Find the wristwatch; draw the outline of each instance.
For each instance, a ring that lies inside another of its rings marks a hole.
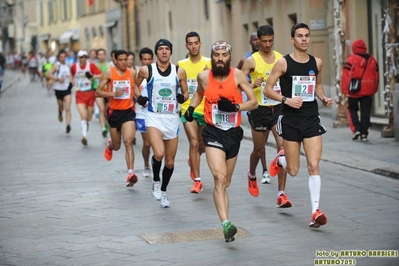
[[[285,102],[287,98],[284,96],[283,96],[281,100],[281,103],[284,104],[285,104]]]

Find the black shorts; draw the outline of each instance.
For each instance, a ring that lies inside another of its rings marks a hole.
[[[236,157],[239,151],[240,143],[243,138],[243,128],[239,127],[232,128],[226,131],[217,128],[213,126],[206,124],[202,132],[203,139],[206,146],[220,149],[226,152],[226,159],[230,159]]]
[[[108,119],[108,123],[111,128],[117,128],[118,131],[122,130],[121,129],[122,124],[129,121],[135,121],[136,115],[132,107],[126,110],[115,110],[108,108],[107,113]]]
[[[301,142],[305,138],[309,138],[321,135],[326,133],[326,129],[320,122],[320,116],[286,116],[280,115],[277,125],[277,132],[284,140],[291,141]]]
[[[53,90],[55,91],[55,95],[58,100],[63,100],[66,96],[71,95],[71,90]]]
[[[256,109],[247,112],[248,118],[248,120],[252,128],[256,131],[262,131],[271,130],[273,126],[277,123],[278,118],[281,113],[283,107],[282,103],[277,105],[271,106],[260,106]]]

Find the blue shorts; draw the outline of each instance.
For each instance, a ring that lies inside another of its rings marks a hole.
[[[137,118],[136,116],[136,130],[142,133],[146,133],[147,131],[145,123],[145,119],[143,118]]]

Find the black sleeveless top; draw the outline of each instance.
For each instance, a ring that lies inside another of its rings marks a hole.
[[[288,98],[292,98],[292,76],[318,76],[318,70],[316,62],[315,57],[309,54],[308,53],[309,58],[308,62],[304,63],[300,63],[293,60],[289,54],[284,56],[287,62],[287,68],[285,74],[280,77],[280,81],[281,91],[282,95]],[[311,102],[303,102],[302,106],[298,109],[293,108],[285,104],[283,105],[283,109],[282,111],[283,115],[300,116],[318,116],[318,107],[315,93],[315,99]]]

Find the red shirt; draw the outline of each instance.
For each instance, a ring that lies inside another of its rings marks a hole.
[[[90,65],[90,70],[91,74],[100,74],[102,73],[97,67],[94,63],[89,63]],[[72,75],[75,75],[76,73],[76,65],[80,63],[76,63],[71,66],[71,71]],[[84,69],[86,65],[81,65],[81,68]]]

